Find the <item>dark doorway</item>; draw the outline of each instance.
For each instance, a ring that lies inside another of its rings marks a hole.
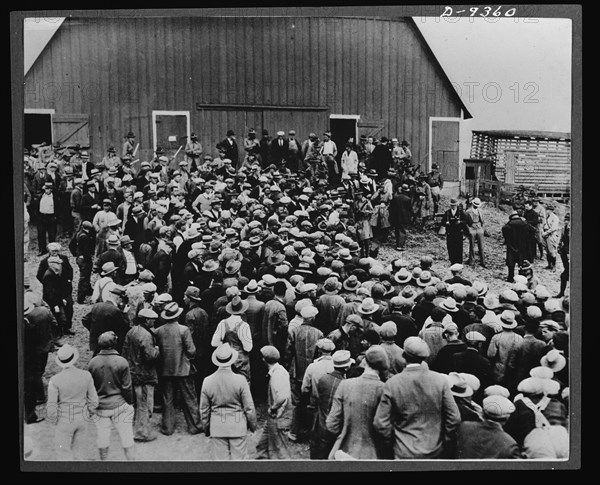
[[[52,125],[51,114],[47,113],[26,113],[24,116],[24,147],[30,149],[33,144],[37,145],[44,142],[52,146]]]
[[[330,130],[332,134],[332,140],[336,143],[338,153],[336,158],[339,163],[346,144],[351,138],[354,144],[357,142],[356,137],[356,127],[357,119],[348,119],[330,118]]]

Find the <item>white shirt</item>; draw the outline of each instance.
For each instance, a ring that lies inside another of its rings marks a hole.
[[[336,144],[331,140],[330,140],[323,143],[322,152],[323,155],[333,155],[336,153],[337,149]]]
[[[116,284],[110,276],[105,276],[96,281],[91,298],[92,303],[95,303],[99,301],[100,293],[100,288],[102,288],[102,301],[108,301],[109,298],[110,290],[116,286]]]
[[[130,275],[135,274],[137,270],[135,257],[134,257],[133,253],[125,249],[122,249],[124,256],[125,256],[126,264],[125,274]]]
[[[43,214],[55,214],[54,203],[53,195],[45,193],[40,197],[39,212]]]

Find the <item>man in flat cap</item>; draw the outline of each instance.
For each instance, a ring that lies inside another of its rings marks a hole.
[[[153,441],[157,437],[151,427],[150,420],[154,399],[154,391],[158,382],[157,365],[159,354],[159,350],[156,344],[153,330],[154,324],[159,315],[149,308],[142,308],[138,314],[134,325],[125,336],[122,352],[123,357],[127,359],[130,369],[135,400],[134,441]]]
[[[460,414],[452,393],[446,376],[430,370],[422,363],[429,355],[429,349],[426,343],[418,337],[408,337],[404,344],[404,357],[408,365],[403,372],[392,377],[385,383],[382,397],[374,419],[374,426],[377,432],[393,446],[393,455],[395,459],[429,459],[442,457],[448,442],[452,439],[460,420]]]
[[[464,421],[458,426],[457,433],[455,458],[460,459],[519,459],[523,458],[520,448],[514,439],[502,428],[516,408],[508,398],[498,395],[490,395],[483,400],[483,421]]]
[[[279,363],[280,353],[277,348],[271,345],[267,345],[261,348],[262,358],[268,369],[268,405],[266,422],[256,447],[257,459],[291,459],[291,453],[288,435],[292,419],[292,411],[290,381],[288,371]]]

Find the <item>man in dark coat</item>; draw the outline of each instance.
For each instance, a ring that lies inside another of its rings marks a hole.
[[[457,325],[453,323],[449,323],[445,328],[442,334],[446,341],[446,343],[437,353],[430,366],[431,370],[446,374],[448,374],[454,370],[454,365],[453,358],[456,353],[463,352],[467,349],[467,345],[463,341],[459,339],[459,330]]]
[[[139,248],[142,243],[145,242],[145,235],[144,220],[145,214],[142,206],[138,205],[130,209],[124,228],[124,235],[128,235],[133,241],[132,248],[137,259],[139,255]]]
[[[91,296],[93,292],[90,281],[93,267],[93,257],[95,250],[95,236],[92,223],[89,221],[83,221],[76,237],[77,244],[76,251],[76,262],[79,268],[79,275],[77,297],[77,301],[80,305],[84,303],[86,296]]]
[[[87,220],[92,222],[95,215],[101,208],[101,204],[102,200],[101,196],[97,190],[95,183],[95,180],[91,179],[87,181],[87,192],[82,196],[81,201],[80,211],[82,220]]]
[[[454,354],[452,367],[455,372],[472,374],[479,379],[481,385],[479,390],[473,396],[473,400],[477,402],[481,402],[481,397],[484,389],[492,384],[492,380],[493,376],[491,363],[482,353],[482,347],[486,342],[485,336],[479,332],[475,331],[471,331],[466,334],[465,339],[467,346],[466,350]]]
[[[539,366],[540,360],[547,350],[545,342],[535,337],[538,330],[539,324],[535,319],[527,319],[525,325],[525,332],[523,340],[519,342],[507,366],[511,371],[508,377],[508,389],[513,393],[516,391],[518,383],[529,377],[529,373],[532,368]]]
[[[98,337],[105,332],[112,331],[116,334],[118,339],[115,349],[121,353],[126,335],[130,328],[129,321],[127,314],[123,311],[126,301],[126,293],[124,287],[117,285],[110,292],[110,296],[108,300],[94,304],[90,312],[82,317],[82,325],[90,331],[89,340],[89,347],[95,356],[100,349],[98,346]]]
[[[391,152],[388,147],[388,141],[387,137],[382,137],[379,143],[375,147],[371,156],[371,164],[369,168],[376,170],[378,174],[377,179],[382,179],[385,177],[388,171],[393,165],[393,160]]]
[[[531,238],[535,236],[533,227],[523,220],[515,210],[509,215],[509,220],[502,228],[502,232],[506,246],[506,264],[508,268],[508,273],[507,282],[513,282],[515,264],[521,266],[528,253],[530,250]]]
[[[277,131],[277,137],[270,143],[270,151],[271,161],[279,168],[281,161],[287,158],[289,144],[288,140],[284,138],[285,134],[285,131]]]
[[[462,263],[463,259],[463,239],[466,229],[466,221],[462,206],[459,205],[457,199],[453,198],[450,201],[450,209],[446,210],[442,218],[441,226],[445,227],[446,235],[446,241],[450,262],[453,264],[458,263]]]
[[[237,167],[239,160],[239,153],[237,144],[235,140],[235,132],[231,129],[227,131],[226,138],[222,141],[221,141],[220,145],[224,150],[225,158],[232,160],[232,165],[235,169]]]
[[[390,315],[385,317],[386,319],[395,323],[397,328],[397,332],[394,341],[400,347],[402,347],[406,338],[418,335],[418,330],[414,318],[409,314],[412,308],[412,304],[410,300],[400,297],[393,297],[390,301]]]
[[[173,249],[168,240],[168,235],[170,230],[166,225],[160,228],[157,239],[158,241],[157,249],[153,256],[148,268],[155,276],[154,284],[156,284],[158,293],[163,293],[167,291],[168,283],[168,277],[171,270]]]
[[[389,222],[394,228],[395,233],[397,250],[402,250],[406,241],[406,228],[410,223],[412,212],[412,202],[410,196],[409,197],[410,190],[407,184],[398,185],[398,193],[393,196],[389,206]]]

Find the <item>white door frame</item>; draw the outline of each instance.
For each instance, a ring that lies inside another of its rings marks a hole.
[[[55,114],[55,109],[32,108],[25,108],[24,110],[24,114],[50,114],[51,124],[51,141],[53,145],[54,143],[53,119],[53,118]]]
[[[460,139],[460,135],[461,117],[429,117],[429,128],[428,159],[428,172],[432,170],[431,165],[432,167],[432,131],[433,121],[457,121],[459,124],[459,141]],[[461,167],[460,155],[459,157],[459,181],[461,177],[461,173],[460,171]],[[459,156],[460,154],[460,140],[458,143],[459,152]]]
[[[360,115],[354,115],[334,114],[330,114],[328,119],[351,119],[356,121],[355,126],[355,132],[354,143],[357,144],[358,142],[358,123],[360,119]],[[339,146],[338,149],[339,151]]]
[[[187,139],[189,140],[190,134],[190,111],[179,111],[157,110],[152,110],[152,119],[153,141],[153,153],[156,151],[157,145],[156,117],[159,115],[168,116],[186,116],[187,123],[186,130]]]

